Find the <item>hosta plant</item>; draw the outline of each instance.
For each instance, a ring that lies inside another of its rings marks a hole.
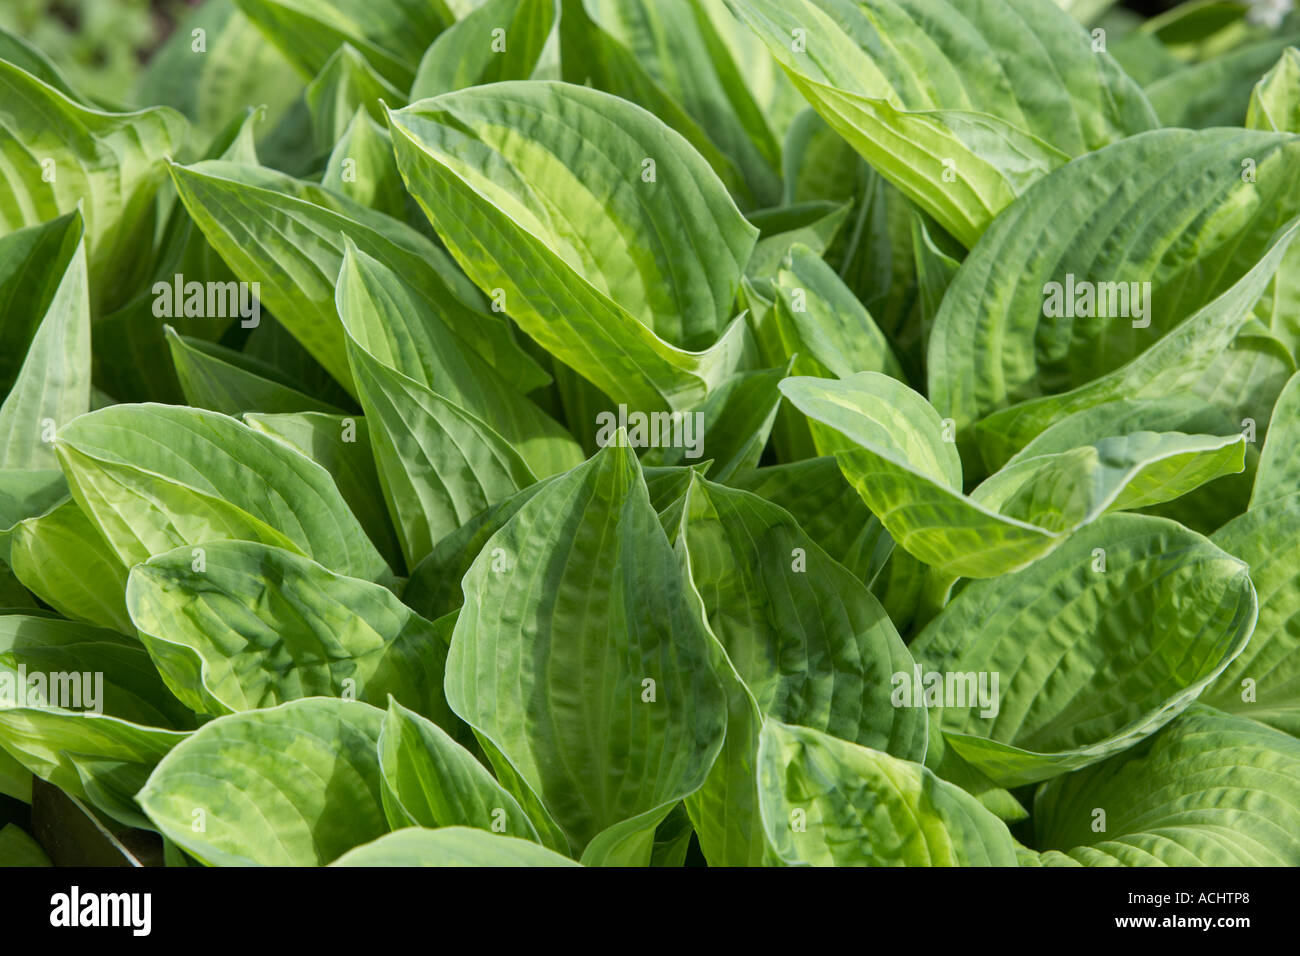
[[[1021,0],[206,0],[156,54],[131,105],[91,100],[24,37],[0,36],[0,863],[87,863],[105,850],[33,835],[32,820],[84,814],[138,861],[182,865],[1300,865],[1300,126],[1300,21],[1265,5],[1189,3],[1149,20],[1109,3]]]

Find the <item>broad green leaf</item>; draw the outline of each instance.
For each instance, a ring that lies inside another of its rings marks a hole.
[[[204,161],[191,166],[169,166],[182,200],[203,233],[242,282],[258,283],[258,297],[303,345],[344,387],[350,385],[343,331],[334,304],[335,285],[348,240],[393,269],[430,300],[432,310],[503,374],[517,376],[520,389],[546,384],[545,374],[515,345],[505,318],[494,316],[481,295],[440,248],[410,227],[321,187],[264,168],[220,161]]]
[[[329,472],[343,498],[372,541],[394,570],[402,565],[400,545],[383,500],[383,492],[371,450],[369,427],[364,418],[307,412],[299,414],[245,414],[244,421],[252,428],[283,442],[323,467]]]
[[[1241,434],[1225,436],[1139,432],[1097,440],[1093,443],[1056,454],[1023,458],[995,473],[972,492],[969,498],[1008,517],[1029,521],[1058,532],[1079,527],[1104,511],[1136,510],[1168,501],[1223,475],[1239,473],[1243,470],[1246,441]]]
[[[74,498],[128,567],[173,548],[233,538],[296,550],[339,572],[372,580],[388,580],[392,573],[345,503],[326,470],[280,442],[223,415],[198,409],[156,405],[117,405],[84,415],[60,431],[56,448]]]
[[[54,431],[89,410],[91,379],[90,346],[90,311],[86,255],[79,212],[65,224],[54,222],[47,231],[66,232],[61,241],[61,254],[51,260],[46,270],[33,277],[38,288],[54,288],[10,390],[0,406],[0,469],[48,470],[58,466],[52,446]],[[20,251],[32,238],[42,246],[55,239],[23,231],[17,243],[10,239],[0,242],[0,251]],[[12,306],[0,312],[0,324],[21,323],[26,319]],[[31,300],[20,292],[14,305],[20,308]]]
[[[929,224],[921,213],[913,211],[910,220],[914,266],[916,274],[917,294],[916,305],[920,313],[922,340],[920,344],[923,351],[928,350],[930,334],[947,292],[964,259],[954,255],[955,250],[941,248],[934,238]]]
[[[477,759],[435,723],[401,706],[395,701],[390,701],[378,745],[385,808],[389,823],[394,829],[412,826],[432,828],[464,826],[539,842],[538,833],[522,808]]]
[[[0,748],[0,795],[13,798],[29,805],[32,801],[33,775],[16,759]]]
[[[443,32],[425,51],[410,90],[410,100],[414,101],[486,83],[528,79],[537,66],[556,19],[556,0],[487,0]]]
[[[435,829],[423,829],[412,827],[396,831],[346,853],[332,865],[368,867],[526,867],[578,866],[573,860],[524,839],[487,833],[480,829],[463,827],[446,827]]]
[[[1253,491],[1249,505],[1252,510],[1273,500],[1300,492],[1300,463],[1297,459],[1297,446],[1300,441],[1300,374],[1289,380],[1273,406],[1268,435],[1261,453]]]
[[[743,322],[728,322],[743,267],[753,247],[756,230],[746,222],[706,163],[678,136],[651,115],[623,100],[589,89],[549,82],[510,82],[458,91],[389,114],[398,162],[408,186],[458,261],[481,288],[492,290],[512,318],[544,348],[615,399],[646,410],[695,406],[736,368],[745,344]]]
[[[132,568],[126,594],[127,607],[143,642],[171,690],[195,712],[216,715],[271,706],[304,697],[340,697],[384,704],[390,695],[425,713],[447,717],[441,687],[446,648],[429,622],[415,614],[383,586],[337,574],[292,552],[244,541],[217,541],[160,555]]]
[[[1300,29],[1294,26],[1277,35],[1268,35],[1203,61],[1164,74],[1146,87],[1146,92],[1163,125],[1202,128],[1240,125],[1247,115],[1254,85],[1288,49],[1300,42]]]
[[[10,823],[0,828],[0,867],[51,867],[52,863],[40,845],[29,835],[15,824]]]
[[[533,497],[556,480],[556,475],[541,480],[494,506],[485,510],[436,544],[427,557],[411,570],[411,575],[403,594],[403,599],[420,614],[433,619],[455,611],[462,606],[464,597],[461,587],[462,579],[483,550],[484,545]],[[504,551],[495,557],[504,557]]]
[[[922,397],[888,376],[867,372],[842,380],[794,378],[782,382],[782,392],[811,420],[820,451],[834,453],[842,471],[899,546],[946,577],[987,578],[1022,568],[1058,547],[1070,533],[1108,511],[1142,507],[1175,498],[1214,478],[1243,470],[1244,437],[1141,433],[1104,439],[1054,455],[1023,459],[996,474],[968,496],[961,492],[961,464],[951,438],[951,428]]]
[[[939,778],[923,766],[807,728],[785,725],[769,718],[762,728],[758,753],[758,785],[764,830],[775,858],[785,864],[883,866],[1017,866],[1014,844],[1007,827],[967,792]]]
[[[1300,807],[1295,782],[1300,776],[1300,741],[1250,720],[1197,704],[1149,742],[1102,763],[1047,783],[1036,796],[1034,814],[1037,847],[1060,853],[1085,866],[1300,866]],[[1098,832],[1094,826],[1098,809],[1104,812],[1104,830]]]
[[[1162,518],[1112,514],[1081,530],[1050,555],[1021,572],[968,584],[909,647],[918,662],[918,674],[897,692],[941,696],[935,709],[950,748],[1001,786],[1019,786],[1091,764],[1131,745],[1160,728],[1188,705],[1247,646],[1259,609],[1246,565],[1198,535]]]
[[[40,778],[89,803],[120,822],[134,826],[148,826],[133,797],[161,757],[186,736],[194,717],[169,693],[139,643],[112,631],[62,619],[11,614],[0,616],[0,691],[7,706],[0,706],[0,747]]]
[[[685,111],[722,154],[727,157],[740,173],[742,191],[753,205],[775,204],[780,194],[779,170],[780,150],[771,128],[746,85],[743,73],[700,0],[585,0],[580,4],[597,28],[626,52],[629,62],[621,66],[626,72],[632,64]],[[657,115],[653,102],[641,102],[625,85],[630,78],[623,76],[600,88],[638,103]],[[617,57],[611,67],[618,73]]]
[[[463,581],[467,600],[458,617],[447,665],[446,695],[453,710],[491,743],[503,763],[536,793],[577,851],[590,850],[603,862],[646,863],[652,850],[654,829],[680,799],[700,787],[721,745],[725,722],[724,697],[710,666],[707,632],[686,601],[686,586],[653,507],[635,456],[627,447],[608,446],[586,464],[554,480],[530,499],[487,544]]]
[[[1118,399],[1134,400],[1161,397],[1190,386],[1211,367],[1250,318],[1251,309],[1267,286],[1300,228],[1299,218],[1280,230],[1260,260],[1231,286],[1126,364],[1071,390],[1026,401],[990,414],[975,425],[974,435],[985,463],[993,468],[1001,464],[1050,425],[1079,410]]]
[[[310,697],[270,708],[228,715],[209,722],[161,761],[137,797],[155,827],[187,853],[206,864],[222,866],[311,866],[328,864],[349,850],[387,833],[381,798],[377,744],[384,712],[363,702]]]
[[[788,204],[819,200],[826,201],[845,201],[852,198],[863,177],[864,160],[815,110],[806,107],[793,119],[782,148],[785,185],[784,199]]]
[[[924,709],[899,709],[889,702],[891,675],[909,672],[914,663],[881,606],[862,583],[822,551],[782,509],[752,494],[696,479],[689,490],[678,547],[723,656],[718,671],[733,671],[743,686],[729,710],[726,745],[703,788],[685,799],[705,854],[712,865],[758,865],[764,851],[755,785],[755,755],[762,716],[824,730],[832,735],[920,761],[925,755],[927,720]]]
[[[681,465],[708,459],[712,461],[706,472],[715,480],[725,482],[736,473],[757,466],[774,424],[781,398],[778,386],[790,371],[788,367],[739,373],[710,395],[695,412],[680,413],[681,418],[670,422],[672,444],[649,448],[642,456],[642,464],[656,466]],[[598,419],[597,443],[607,443],[614,433],[617,414],[608,412]],[[660,441],[670,431],[666,425],[656,436]],[[628,430],[631,437],[637,435],[637,425]],[[655,435],[652,418],[650,432]]]
[[[0,308],[0,391],[7,394],[14,384],[37,330],[55,298],[67,282],[68,272],[82,243],[85,230],[81,216],[76,211],[44,223],[15,230],[0,237]]]
[[[45,514],[27,519],[15,527],[10,545],[9,561],[17,578],[42,600],[65,616],[114,629],[134,636],[134,629],[126,610],[124,598],[128,569],[75,502],[66,501]]]
[[[360,51],[389,82],[402,89],[408,89],[421,55],[438,34],[456,19],[446,0],[235,0],[237,6],[287,56],[307,79],[318,74],[336,50],[346,42]]]
[[[536,477],[520,454],[484,420],[381,362],[350,338],[349,354],[360,400],[373,429],[372,442],[379,477],[408,568],[416,566],[437,542],[483,510],[535,482]]]
[[[0,58],[13,64],[58,90],[70,99],[90,105],[85,97],[76,91],[71,82],[59,66],[25,38],[6,29],[0,27]]]
[[[303,85],[295,67],[230,0],[207,0],[178,24],[172,36],[152,56],[141,79],[137,98],[140,102],[173,107],[193,121],[202,136],[215,137],[236,116],[248,106],[267,105],[261,138],[283,119]],[[201,44],[193,31],[203,30]]]
[[[593,4],[585,0],[560,0],[561,9],[559,39],[560,78],[571,84],[592,87],[646,110],[681,135],[713,170],[741,207],[766,206],[776,201],[776,194],[755,196],[737,159],[724,151],[711,135],[719,131],[731,132],[735,121],[723,123],[714,113],[712,130],[705,127],[652,71],[656,65],[648,59],[642,60],[630,48],[591,18]],[[677,61],[671,65],[677,70],[684,68],[701,76],[706,87],[714,84],[707,77],[714,67],[706,58],[687,66]],[[681,86],[675,76],[668,76],[667,81],[681,92]],[[658,38],[650,35],[642,48],[655,46]],[[687,44],[698,51],[701,40],[697,38]],[[730,111],[729,103],[716,104]]]
[[[1300,737],[1300,581],[1296,576],[1300,563],[1300,493],[1294,492],[1253,503],[1249,511],[1226,524],[1213,535],[1214,543],[1250,566],[1251,579],[1259,595],[1259,619],[1249,645],[1202,696],[1204,702],[1228,712],[1260,721]]]
[[[1275,66],[1259,80],[1251,94],[1245,124],[1248,128],[1300,134],[1300,50],[1293,46],[1287,48]]]
[[[1248,276],[1275,243],[1277,229],[1300,212],[1300,183],[1283,171],[1300,162],[1300,140],[1282,135],[1226,129],[1205,131],[1163,130],[1134,137],[1081,158],[1037,183],[999,217],[959,267],[935,317],[929,348],[929,397],[943,416],[955,419],[960,430],[1006,406],[1083,387],[1155,347],[1158,340]],[[1256,174],[1246,179],[1242,164],[1249,158]],[[1207,354],[1218,354],[1231,340],[1230,336]]]
[[[236,416],[246,412],[282,413],[301,412],[334,413],[340,409],[303,393],[275,367],[240,352],[198,339],[182,336],[169,326],[165,326],[164,331],[178,379],[186,400],[193,406]]]
[[[572,435],[517,389],[518,382],[465,346],[455,331],[459,327],[441,319],[429,302],[392,269],[348,245],[337,285],[337,313],[342,319],[346,338],[376,361],[483,420],[515,449],[536,475],[547,475],[572,468],[582,460],[581,450]]]
[[[386,128],[378,124],[365,109],[359,107],[333,147],[322,178],[323,186],[360,204],[395,218],[409,220],[408,209],[414,204],[406,192],[393,154],[391,138]],[[423,223],[423,216],[416,210],[414,214]]]
[[[341,137],[358,109],[365,109],[376,121],[383,118],[381,103],[400,108],[406,103],[406,96],[376,72],[363,55],[349,44],[344,44],[329,59],[315,78],[306,87],[304,97],[312,118],[312,125],[318,147],[322,151],[330,150]]]
[[[0,199],[0,234],[52,219],[81,205],[86,231],[86,247],[92,303],[101,308],[119,304],[145,276],[150,259],[139,251],[151,247],[156,189],[165,178],[162,157],[180,149],[187,134],[185,119],[168,108],[153,108],[131,113],[111,113],[85,107],[12,64],[0,59],[0,99],[7,107],[0,119],[0,158],[7,171],[7,187]]]
[[[1156,125],[1155,115],[1138,87],[1107,54],[1094,52],[1089,35],[1063,11],[1035,0],[1000,0],[964,7],[942,0],[727,0],[734,13],[758,34],[807,100],[876,169],[969,248],[996,215],[1036,179],[1072,158]],[[1027,48],[1025,32],[1031,32],[1036,42]]]
[[[734,487],[754,493],[789,512],[799,525],[823,550],[870,587],[893,549],[893,541],[846,478],[833,457],[827,456],[787,464],[764,467],[735,475],[727,483]]]
[[[759,282],[768,282],[774,277],[793,248],[803,246],[818,256],[823,255],[841,232],[851,209],[850,204],[842,202],[811,201],[749,212],[746,218],[760,229],[759,239],[745,269],[746,275]]]
[[[902,369],[887,340],[858,299],[823,259],[805,246],[796,245],[778,274],[775,289],[777,297],[776,312],[783,335],[789,332],[788,354],[799,354],[798,367],[811,358],[808,374],[817,374],[823,369],[841,379],[863,371],[881,372],[902,380]]]
[[[0,560],[8,561],[12,534],[19,523],[29,518],[45,514],[68,498],[68,487],[61,472],[47,469],[37,470],[16,469],[0,471]]]

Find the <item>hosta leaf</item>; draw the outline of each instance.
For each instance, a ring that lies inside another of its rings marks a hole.
[[[349,353],[360,399],[374,430],[372,441],[379,476],[408,567],[413,567],[428,554],[434,544],[480,512],[535,482],[536,477],[516,450],[485,421],[414,380],[386,366],[350,338]]]
[[[567,84],[531,82],[494,84],[428,99],[389,116],[398,162],[408,186],[456,258],[481,288],[498,291],[507,312],[534,340],[612,397],[645,410],[696,405],[737,366],[744,343],[744,323],[726,321],[756,235],[705,162],[678,136],[651,115],[616,97]]]
[[[455,18],[445,0],[235,0],[236,4],[295,65],[307,79],[319,73],[331,55],[346,42],[360,50],[389,82],[403,89],[409,88],[417,63],[427,47]]]
[[[1057,532],[1078,527],[1106,510],[1135,510],[1168,501],[1223,475],[1239,473],[1243,467],[1246,442],[1242,434],[1224,436],[1139,432],[1103,439],[1056,454],[1023,458],[995,473],[972,492],[971,499],[1004,515],[1032,522]]]
[[[345,44],[333,54],[305,90],[304,97],[312,118],[312,125],[318,146],[322,151],[329,150],[341,137],[358,109],[364,109],[377,120],[382,120],[381,103],[396,107],[404,106],[407,98],[374,70],[364,56],[350,45]]]
[[[537,66],[556,19],[556,0],[487,0],[443,32],[425,51],[410,90],[410,100],[414,101],[486,83],[528,79]]]
[[[386,128],[375,121],[365,109],[359,107],[335,144],[321,180],[324,187],[372,209],[398,219],[408,219],[408,210],[413,204],[405,190],[393,155],[391,139]],[[422,223],[424,218],[416,210],[415,214]]]
[[[535,474],[547,475],[573,467],[582,460],[581,450],[571,434],[516,389],[518,382],[466,347],[455,332],[458,327],[441,319],[429,302],[393,270],[349,244],[337,285],[337,310],[349,340],[375,360],[483,420],[513,446]]]
[[[53,865],[40,845],[29,835],[15,824],[9,823],[0,828],[0,867],[48,867]]]
[[[929,344],[929,396],[944,417],[954,417],[960,430],[1007,405],[1081,387],[1154,347],[1154,342],[1247,276],[1274,243],[1276,230],[1300,211],[1300,183],[1283,171],[1300,161],[1300,139],[1274,134],[1225,129],[1208,131],[1164,130],[1134,137],[1077,160],[1034,185],[990,227],[957,271],[937,313]],[[1248,180],[1242,173],[1245,159],[1254,163],[1255,175]]]
[[[167,42],[152,56],[141,79],[138,97],[140,102],[171,106],[190,118],[205,137],[214,137],[247,106],[267,106],[261,138],[282,120],[302,87],[297,69],[230,0],[207,0],[180,22]],[[203,30],[200,43],[193,31]]]
[[[68,487],[61,472],[47,469],[36,470],[17,469],[0,471],[0,560],[8,560],[12,533],[18,524],[28,518],[45,514],[68,497]]]
[[[758,783],[764,830],[775,857],[784,864],[900,866],[1017,866],[1014,842],[1005,825],[970,795],[921,766],[814,730],[767,720],[761,732],[758,756]]]
[[[1155,117],[1143,94],[1106,53],[1093,52],[1088,34],[1064,12],[1032,0],[989,0],[964,7],[942,0],[782,0],[727,0],[734,13],[758,34],[807,100],[876,169],[969,248],[1001,209],[1035,180],[1068,159],[1156,125]],[[1030,49],[1023,42],[1027,30],[1036,38]]]
[[[724,697],[710,666],[707,631],[687,603],[684,582],[649,498],[636,458],[627,447],[608,446],[586,464],[546,485],[489,541],[465,578],[466,603],[459,614],[448,660],[446,691],[453,710],[481,733],[509,768],[535,792],[577,851],[587,850],[603,862],[648,863],[655,828],[676,802],[700,786],[720,746],[725,725]]]
[[[893,549],[893,541],[844,476],[834,458],[827,456],[792,463],[765,467],[738,474],[726,482],[734,487],[749,491],[789,512],[799,526],[833,558],[870,586]]]
[[[0,238],[0,312],[0,390],[7,394],[14,384],[34,336],[57,294],[66,284],[69,270],[82,243],[85,230],[80,214],[73,212],[42,224],[15,230]]]
[[[750,212],[746,217],[760,229],[760,237],[745,269],[746,275],[760,282],[768,281],[777,273],[786,257],[797,246],[803,246],[817,256],[823,255],[840,233],[851,210],[850,204],[824,201],[812,201]]]
[[[304,412],[332,413],[340,410],[325,402],[303,393],[278,369],[243,353],[199,339],[182,336],[167,325],[164,331],[178,379],[186,400],[192,405],[234,416],[247,412],[283,413]]]
[[[681,108],[741,174],[741,191],[752,204],[771,205],[780,194],[778,170],[780,150],[772,130],[745,83],[741,70],[700,0],[582,0],[580,5],[598,28],[629,54],[621,69],[627,71],[632,63]],[[628,77],[608,78],[616,81],[601,88],[639,103],[624,85]],[[645,108],[659,115],[652,102],[640,102]]]
[[[758,463],[772,429],[781,399],[778,387],[789,371],[788,367],[739,373],[713,392],[700,406],[692,429],[683,419],[682,440],[678,443],[676,427],[672,433],[674,444],[670,447],[649,448],[642,457],[643,464],[656,466],[681,465],[711,459],[707,472],[715,480],[725,482],[735,473],[754,468]],[[610,411],[608,422],[617,417]]]
[[[696,479],[688,494],[678,548],[701,600],[711,630],[725,656],[722,671],[733,669],[745,688],[728,713],[727,744],[702,789],[686,799],[706,857],[714,865],[754,865],[762,861],[763,847],[754,779],[760,714],[809,727],[918,761],[925,756],[927,722],[924,709],[898,709],[888,701],[892,674],[909,671],[913,661],[882,608],[864,585],[822,551],[782,509],[751,494]]]
[[[1031,783],[1095,762],[1151,734],[1188,705],[1246,647],[1259,609],[1245,564],[1198,535],[1162,518],[1111,514],[1080,531],[1049,556],[1021,572],[967,585],[910,646],[926,683],[937,673],[945,684],[935,692],[954,694],[937,713],[948,744],[965,760],[1003,787]],[[971,701],[971,678],[980,681],[987,700]]]
[[[999,465],[1053,423],[1082,409],[1122,398],[1133,400],[1161,397],[1192,385],[1219,357],[1250,318],[1251,308],[1263,293],[1300,228],[1300,218],[1279,231],[1271,245],[1255,265],[1225,291],[1123,366],[1069,391],[1025,401],[989,415],[976,424],[974,432],[984,462],[992,468]]]
[[[1294,133],[1300,133],[1300,50],[1293,46],[1286,49],[1277,63],[1256,85],[1251,95],[1245,123],[1248,128]]]
[[[0,27],[0,58],[12,63],[47,84],[53,87],[71,99],[89,105],[85,97],[77,92],[68,78],[61,68],[25,38]]]
[[[863,371],[877,371],[902,380],[902,369],[887,340],[858,299],[823,259],[804,246],[796,245],[778,274],[776,286],[778,324],[791,333],[791,341],[785,343],[789,354],[799,353],[798,367],[806,359],[813,359],[808,375],[823,370],[842,378]]]
[[[1276,499],[1300,492],[1300,464],[1296,455],[1297,444],[1300,440],[1300,374],[1289,379],[1273,406],[1268,435],[1261,454],[1250,504],[1251,509]]]
[[[0,233],[49,220],[80,205],[86,222],[86,251],[93,302],[98,306],[118,305],[145,275],[150,260],[139,249],[151,247],[156,189],[165,177],[161,158],[181,148],[187,133],[185,119],[170,109],[156,108],[130,113],[109,113],[83,106],[10,63],[0,60],[0,97],[9,107],[0,119],[0,155],[8,172],[8,186],[0,200]]]
[[[208,723],[162,760],[137,797],[153,825],[188,854],[209,865],[311,866],[328,864],[352,848],[377,838],[387,831],[381,800],[377,745],[384,712],[363,702],[309,697],[267,709],[228,715]]]
[[[324,469],[276,440],[220,414],[195,409],[156,405],[117,405],[84,415],[60,431],[56,447],[74,498],[128,567],[173,548],[232,538],[294,549],[341,573],[373,580],[390,579],[391,571],[368,538]]]
[[[15,527],[10,544],[9,562],[17,578],[44,601],[63,615],[134,635],[134,629],[126,610],[124,598],[128,569],[75,502],[66,501],[47,513],[27,519]]]
[[[0,687],[18,706],[0,707],[0,746],[30,771],[120,821],[133,826],[148,826],[133,797],[160,758],[185,736],[194,719],[167,691],[140,644],[112,631],[61,619],[7,614],[0,617]],[[32,677],[43,677],[44,693],[33,692]],[[27,697],[18,698],[22,677],[27,677]]]
[[[390,826],[397,828],[413,826],[431,828],[464,826],[538,842],[538,834],[523,809],[476,758],[435,723],[401,706],[395,701],[390,701],[378,745],[383,784],[384,803]]]
[[[1034,816],[1038,847],[1067,853],[1070,859],[1088,866],[1295,866],[1300,864],[1300,809],[1295,781],[1300,778],[1300,741],[1250,720],[1197,704],[1149,742],[1094,766],[1050,782],[1037,793]],[[1104,813],[1104,830],[1095,830],[1098,809]]]
[[[0,251],[21,254],[28,249],[48,249],[57,242],[58,254],[49,259],[44,270],[30,277],[40,294],[19,292],[0,314],[0,335],[31,320],[19,311],[25,306],[44,301],[45,306],[26,355],[0,408],[0,469],[48,470],[57,467],[52,442],[54,431],[90,409],[90,309],[84,233],[79,212],[35,230],[24,230],[0,241]],[[17,283],[18,274],[8,280]]]
[[[346,853],[332,865],[368,867],[412,867],[431,866],[454,867],[523,867],[578,866],[573,860],[524,839],[487,833],[480,829],[461,827],[446,827],[435,829],[422,829],[412,827],[396,831]]]
[[[126,594],[127,607],[144,643],[172,691],[194,711],[211,715],[256,709],[304,697],[342,697],[383,704],[391,694],[423,713],[447,717],[441,687],[446,648],[430,623],[414,613],[383,586],[334,573],[302,556],[249,541],[214,542],[157,556],[132,568]]]
[[[516,345],[503,318],[493,316],[482,297],[440,249],[410,227],[323,188],[264,168],[220,161],[206,161],[188,167],[170,166],[179,194],[200,229],[241,281],[259,283],[260,298],[295,337],[342,385],[350,386],[343,332],[334,304],[335,286],[347,241],[395,269],[431,301],[433,310],[500,371],[517,379],[523,389],[546,383],[545,374]]]
[[[1297,580],[1297,570],[1300,566],[1300,493],[1294,491],[1253,504],[1249,511],[1226,524],[1212,536],[1215,544],[1248,564],[1259,601],[1259,619],[1249,645],[1202,696],[1205,702],[1228,712],[1249,717],[1300,737],[1300,584]]]
[[[923,398],[895,380],[873,372],[841,380],[794,378],[782,382],[782,391],[812,422],[820,450],[833,453],[845,475],[900,547],[944,575],[987,578],[1026,566],[1059,546],[1068,534],[1111,510],[1141,507],[1175,498],[1214,478],[1243,469],[1244,441],[1241,435],[1225,437],[1143,433],[1104,439],[1064,452],[1017,461],[965,496],[961,490],[961,465],[954,445],[944,437],[949,428]]]
[[[1145,88],[1152,106],[1164,125],[1202,128],[1240,125],[1247,114],[1254,84],[1278,59],[1286,50],[1300,42],[1300,29],[1292,27],[1280,36],[1268,36],[1200,62],[1164,74]]]
[[[372,541],[393,568],[400,568],[402,560],[400,546],[384,505],[382,489],[372,453],[368,424],[364,418],[314,413],[298,414],[246,414],[243,419],[252,428],[276,438],[322,466],[329,472],[343,498]]]

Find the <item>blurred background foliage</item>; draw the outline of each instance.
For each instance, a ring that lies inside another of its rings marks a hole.
[[[0,27],[24,37],[61,67],[76,88],[91,92],[100,101],[130,103],[143,65],[171,31],[175,22],[201,0],[0,0]]]
[[[140,105],[140,79],[143,68],[181,20],[204,0],[0,0],[0,26],[26,39],[57,64],[77,88],[104,104]],[[1186,43],[1177,51],[1182,62],[1193,62],[1224,48],[1231,48],[1272,30],[1294,6],[1294,0],[1249,0],[1234,2],[1211,0],[1055,0],[1084,23],[1103,26],[1114,40],[1156,17],[1147,27],[1161,27],[1161,16],[1176,7],[1183,7],[1170,25],[1171,30],[1203,29],[1208,33],[1201,44]],[[1241,16],[1232,9],[1253,8],[1246,20],[1226,27],[1215,23],[1216,14],[1226,11],[1229,22]],[[1142,66],[1140,55],[1124,65],[1131,69]],[[1162,61],[1156,68],[1170,65]]]

